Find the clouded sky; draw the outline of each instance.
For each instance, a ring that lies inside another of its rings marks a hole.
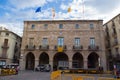
[[[51,9],[54,8],[55,10],[55,17],[54,19],[66,20],[71,19],[79,20],[84,19],[96,19],[94,20],[103,19],[105,24],[105,22],[106,22],[115,16],[120,13],[120,0],[82,0],[84,1],[80,0],[0,0],[0,26],[6,27],[8,29],[16,33],[21,36],[22,36],[23,29],[23,25],[24,27],[23,21],[30,20],[53,20],[52,15]],[[35,10],[41,6],[41,12],[37,13],[35,13]],[[67,10],[71,5],[71,12],[69,13],[68,14]],[[83,13],[84,10],[84,15]]]

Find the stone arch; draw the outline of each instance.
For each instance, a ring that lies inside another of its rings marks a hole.
[[[99,62],[98,58],[99,60],[99,55],[95,52],[93,52],[89,54],[88,57],[88,68],[97,68],[99,66]]]
[[[75,68],[83,68],[84,63],[83,62],[83,56],[78,52],[77,52],[73,55],[72,60],[72,67]]]
[[[26,67],[25,65],[26,69],[27,70],[34,70],[35,61],[35,57],[33,53],[31,52],[29,52],[26,56]]]
[[[69,61],[68,55],[63,52],[59,52],[55,54],[53,58],[53,70],[55,70],[65,67],[69,67],[68,61]],[[60,64],[61,64],[61,65],[60,66]],[[67,65],[64,65],[65,64]]]
[[[40,54],[39,59],[39,65],[42,64],[49,64],[49,55],[45,52],[44,52]]]

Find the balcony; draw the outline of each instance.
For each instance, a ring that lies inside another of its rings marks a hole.
[[[110,49],[110,45],[106,45],[107,50],[109,47]]]
[[[88,50],[92,51],[96,51],[99,50],[99,46],[95,45],[89,45],[88,48]]]
[[[114,54],[114,58],[117,62],[118,61],[120,60],[120,54],[119,53],[115,53],[117,54]]]
[[[2,45],[3,50],[4,49],[8,49],[10,47],[7,45]]]
[[[24,47],[28,50],[32,50],[30,51],[35,50],[36,46],[35,48],[35,45],[26,45],[26,47]]]
[[[115,32],[113,32],[112,35],[113,37],[117,37],[117,33]]]
[[[113,46],[117,46],[118,44],[118,40],[114,40]]]
[[[74,45],[73,48],[74,51],[78,51],[83,50],[83,46],[82,45],[78,46]]]
[[[62,52],[67,50],[67,46],[65,45],[61,46],[55,45],[54,47],[54,51],[55,50],[59,52]]]
[[[39,48],[39,50],[49,50],[49,45],[40,45]]]
[[[2,59],[7,59],[7,56],[4,52],[0,57]]]

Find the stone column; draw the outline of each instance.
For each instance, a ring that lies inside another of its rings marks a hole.
[[[101,60],[101,65],[105,71],[106,69],[107,71],[106,63],[107,65],[106,60],[106,59],[105,55],[102,55]]]
[[[72,68],[72,59],[69,59],[69,68]]]
[[[84,69],[88,69],[88,60],[85,56],[84,61]]]
[[[20,59],[20,70],[25,70],[25,60],[22,56]]]
[[[39,64],[39,59],[35,59],[35,63],[34,70]]]
[[[51,71],[53,71],[53,60],[50,60],[49,63],[51,66]]]

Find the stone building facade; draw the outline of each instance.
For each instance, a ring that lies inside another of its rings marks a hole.
[[[116,65],[118,65],[120,68],[120,14],[117,15],[102,26],[104,26],[105,33],[105,37],[106,49],[107,63],[107,67],[109,70],[113,70],[113,66]]]
[[[20,50],[21,46],[22,38],[16,34],[3,27],[0,27],[0,66],[7,65],[12,63],[16,63],[19,64],[20,54],[21,48]]]
[[[76,68],[86,68],[84,69],[93,68],[97,68],[100,66],[102,66],[106,71],[106,62],[105,49],[104,38],[103,21],[101,20],[44,20],[42,21],[24,21],[24,27],[22,43],[21,52],[21,58],[20,62],[21,70],[33,70],[37,65],[44,64],[50,64],[53,70],[58,69],[63,66],[63,67]]]

